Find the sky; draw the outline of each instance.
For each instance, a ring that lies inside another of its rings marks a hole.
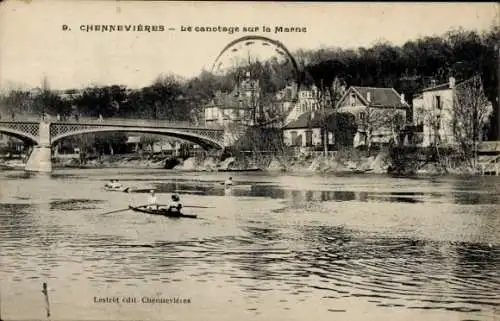
[[[499,22],[499,5],[495,3],[376,3],[242,2],[192,2],[102,1],[8,0],[0,3],[0,89],[29,88],[40,87],[45,78],[52,89],[80,88],[91,85],[123,84],[133,88],[149,85],[158,75],[171,73],[186,77],[196,76],[204,69],[210,69],[221,50],[230,42],[240,37],[251,35],[262,35],[281,42],[292,52],[298,49],[315,49],[332,46],[346,48],[372,45],[378,41],[385,40],[397,45],[422,36],[440,35],[453,28],[459,27],[482,31]],[[86,25],[103,25],[148,25],[150,29],[163,27],[165,31],[121,31],[107,32],[87,31]],[[204,26],[239,27],[238,32],[230,33],[226,31],[215,32],[185,31],[189,27]],[[306,28],[305,32],[275,32],[275,26]],[[260,30],[242,30],[255,25]],[[268,26],[270,31],[263,31],[263,26]],[[63,30],[63,24],[69,29]]]

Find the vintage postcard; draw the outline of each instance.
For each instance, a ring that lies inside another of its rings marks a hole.
[[[0,3],[0,320],[214,320],[371,320],[418,320],[487,321],[500,320],[500,134],[499,130],[500,10],[498,3],[399,3],[105,1],[7,0]]]

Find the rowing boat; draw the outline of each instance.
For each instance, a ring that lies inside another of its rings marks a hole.
[[[125,188],[121,186],[112,187],[108,186],[105,186],[104,189],[106,191],[124,192],[126,193],[131,192],[131,189],[128,187]]]
[[[170,211],[169,209],[165,208],[152,209],[147,207],[148,206],[133,207],[135,206],[129,206],[129,207],[132,211],[153,215],[159,215],[174,218],[197,218],[197,215],[185,214],[180,213],[178,212]]]

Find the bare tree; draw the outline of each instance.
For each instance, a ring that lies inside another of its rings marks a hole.
[[[338,77],[335,77],[329,86],[325,86],[322,78],[320,81],[320,86],[317,92],[317,103],[319,107],[320,121],[322,130],[323,142],[323,147],[325,155],[327,154],[328,150],[329,133],[331,129],[334,131],[336,130],[328,127],[329,124],[336,124],[336,122],[329,122],[330,117],[331,118],[335,119],[335,107],[337,103],[341,97],[346,88],[346,84],[344,80]]]
[[[453,131],[453,137],[460,153],[467,159],[472,161],[471,165],[475,167],[478,142],[482,141],[483,136],[483,132],[493,111],[484,92],[481,76],[477,75],[457,85],[454,94],[454,99],[451,115],[451,119]]]
[[[367,153],[370,154],[373,142],[374,135],[383,136],[391,136],[391,140],[397,145],[401,143],[399,140],[399,134],[404,122],[404,117],[402,109],[392,108],[379,108],[367,106],[364,111],[364,119],[361,123],[361,128],[366,132],[366,139]]]

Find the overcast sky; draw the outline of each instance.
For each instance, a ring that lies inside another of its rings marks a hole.
[[[52,1],[36,0],[28,1],[6,0],[0,6],[0,85],[4,90],[14,86],[31,87],[40,86],[45,76],[52,88],[79,88],[92,84],[123,84],[133,87],[148,85],[159,73],[173,73],[187,77],[195,76],[204,68],[210,68],[214,60],[225,45],[234,39],[247,35],[263,35],[280,41],[291,51],[301,48],[314,49],[323,46],[357,47],[371,45],[380,40],[386,40],[398,45],[421,36],[440,35],[454,27],[483,31],[491,27],[498,18],[499,6],[494,3],[475,4],[471,3],[400,3],[322,3],[194,2],[182,3],[172,2]],[[135,25],[164,26],[168,31],[144,32],[123,31],[107,32],[88,32],[80,30],[80,26],[92,24]],[[181,32],[181,26],[208,26],[239,26],[240,32],[231,34],[224,32]],[[306,33],[274,33],[275,26],[293,26],[308,28]],[[245,33],[241,31],[244,26],[260,26],[259,32]],[[262,25],[270,26],[272,32],[262,32]],[[68,25],[71,30],[62,31],[62,24]]]

